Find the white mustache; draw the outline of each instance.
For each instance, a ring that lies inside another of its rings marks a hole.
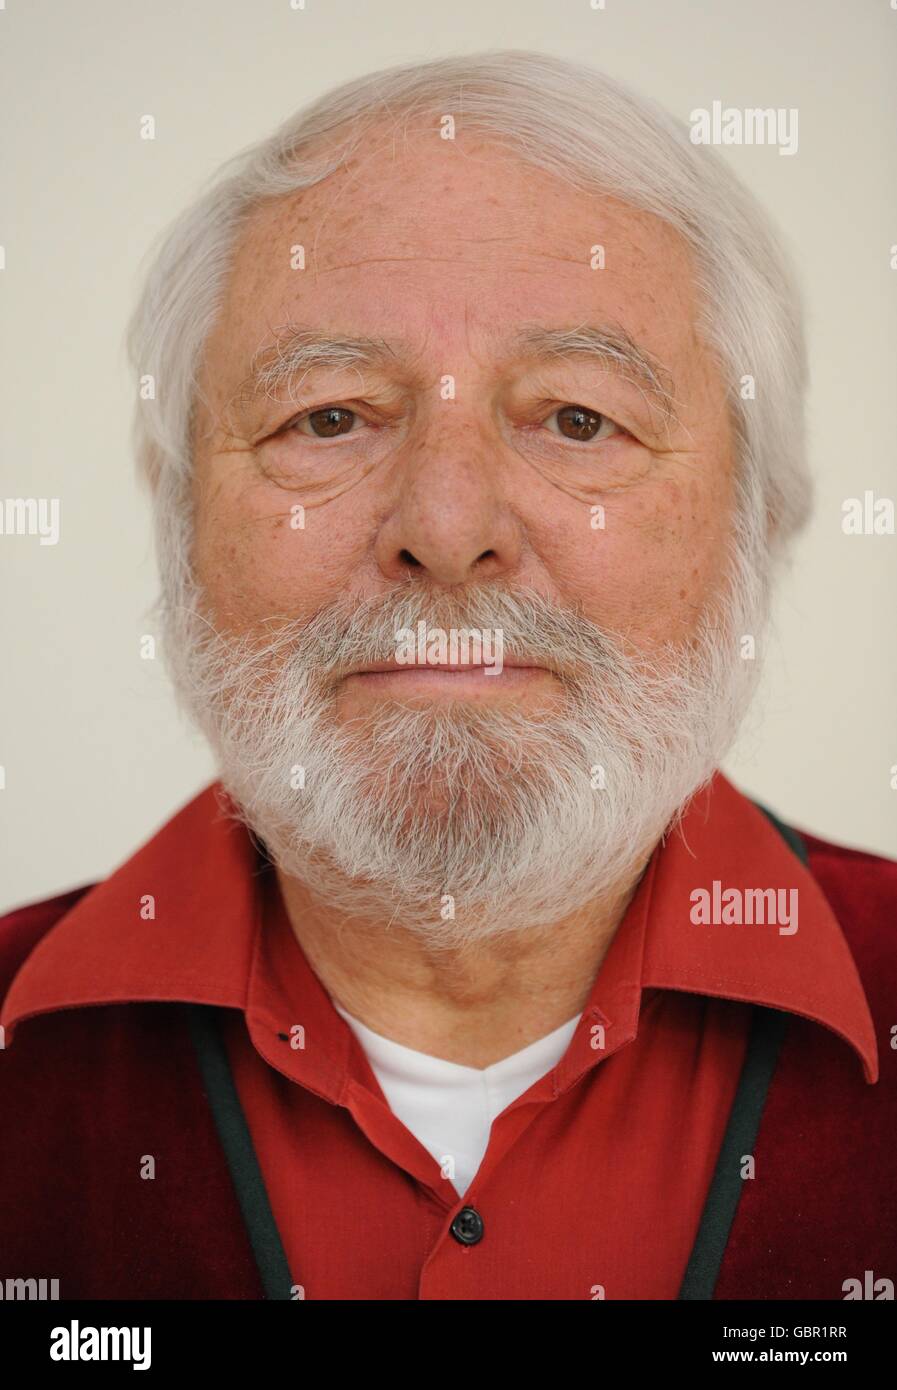
[[[241,659],[276,665],[286,663],[322,680],[331,682],[363,666],[390,661],[394,655],[398,633],[424,623],[428,630],[501,632],[504,660],[543,666],[566,680],[575,681],[577,670],[608,673],[626,662],[617,634],[603,632],[596,624],[569,609],[560,609],[533,590],[511,590],[481,587],[464,596],[411,592],[361,598],[343,597],[317,611],[311,619],[270,620],[263,632],[254,634],[238,645]]]

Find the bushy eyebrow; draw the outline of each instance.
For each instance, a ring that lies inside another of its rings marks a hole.
[[[280,401],[280,388],[289,387],[288,400],[292,400],[293,392],[313,370],[328,369],[335,371],[375,366],[395,365],[398,359],[395,351],[385,340],[365,337],[336,337],[291,325],[287,325],[277,330],[274,338],[254,354],[249,370],[234,399],[235,404],[242,405],[264,397]]]
[[[523,356],[538,360],[587,358],[596,362],[606,370],[640,387],[646,395],[663,413],[669,421],[676,421],[675,398],[675,385],[668,369],[634,340],[624,329],[614,325],[597,327],[585,325],[570,329],[549,329],[537,323],[521,329],[515,340],[516,349]]]
[[[234,404],[246,404],[263,397],[279,401],[281,388],[288,388],[288,402],[311,371],[326,369],[337,371],[376,367],[382,369],[407,365],[411,350],[401,342],[390,343],[381,338],[333,336],[289,324],[277,330],[275,337],[253,356],[249,372],[235,396]],[[515,358],[538,362],[589,358],[605,369],[638,386],[669,420],[676,420],[674,385],[668,370],[619,326],[583,326],[556,330],[537,323],[520,328],[508,346]]]

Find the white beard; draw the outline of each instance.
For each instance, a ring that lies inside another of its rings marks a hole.
[[[766,584],[742,537],[715,618],[705,613],[688,645],[636,659],[595,624],[532,593],[481,585],[450,594],[414,581],[372,601],[336,600],[306,624],[273,618],[265,631],[240,640],[218,634],[202,610],[202,595],[182,565],[161,612],[167,657],[179,696],[217,753],[221,778],[240,817],[258,834],[279,870],[302,881],[314,899],[338,914],[396,925],[439,949],[551,925],[632,881],[663,833],[713,774],[734,738],[754,689],[759,662],[740,658],[739,637],[750,632],[758,641],[766,616]],[[334,722],[335,688],[340,674],[395,656],[397,632],[421,621],[430,627],[503,631],[505,655],[563,670],[563,706],[535,711],[458,702],[413,708],[385,699],[366,720]]]

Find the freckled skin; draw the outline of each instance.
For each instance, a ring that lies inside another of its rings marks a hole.
[[[482,143],[441,141],[429,131],[372,151],[309,191],[271,202],[254,214],[240,242],[222,313],[207,345],[200,378],[212,410],[200,412],[195,451],[197,518],[195,564],[220,621],[236,634],[252,629],[271,614],[306,618],[341,593],[380,594],[407,576],[406,551],[438,586],[490,581],[535,588],[560,606],[573,606],[645,652],[664,640],[684,641],[719,584],[733,501],[732,445],[723,384],[713,360],[695,337],[696,304],[687,248],[667,225],[610,197],[581,192]],[[392,442],[369,467],[344,454],[339,481],[323,487],[298,487],[291,460],[330,443],[304,437],[269,441],[297,410],[365,395],[357,374],[316,379],[311,395],[247,410],[238,399],[252,356],[286,322],[353,336],[401,337],[411,345],[416,385],[404,393]],[[557,439],[550,465],[517,445],[503,396],[520,372],[504,346],[512,331],[533,321],[554,328],[606,322],[621,326],[669,370],[681,422],[669,428],[642,405],[640,392],[585,363],[552,368],[550,386],[556,405],[585,403],[638,434],[626,445],[617,440],[584,446]],[[438,383],[446,373],[455,377],[455,400],[441,400]],[[305,246],[306,270],[290,269],[290,246]],[[296,501],[307,507],[304,530],[287,524]],[[605,245],[606,269],[590,269],[590,247]],[[591,529],[590,506],[605,506],[605,529]]]
[[[724,384],[695,331],[697,307],[686,246],[667,225],[610,197],[582,192],[483,143],[443,141],[431,130],[372,145],[320,185],[258,209],[243,230],[222,310],[201,363],[201,386],[210,408],[198,411],[195,439],[195,568],[219,624],[236,635],[253,632],[272,616],[307,619],[342,595],[382,595],[410,576],[444,588],[480,583],[532,588],[561,607],[573,607],[660,664],[659,644],[688,641],[702,610],[719,592],[734,501],[732,447]],[[277,871],[294,932],[327,991],[367,1026],[411,1047],[469,1066],[484,1067],[550,1032],[581,1009],[637,880],[637,872],[546,935],[520,932],[458,952],[434,953],[394,923],[347,923],[310,898],[301,882]],[[288,322],[334,335],[405,339],[411,353],[392,382],[363,372],[311,378],[288,398],[246,404],[245,383],[253,356]],[[554,328],[616,324],[663,365],[674,383],[678,424],[666,425],[637,388],[583,360],[532,371],[509,354],[508,339],[525,324]],[[333,444],[283,429],[300,410],[368,400],[383,409],[381,425]],[[582,446],[550,433],[535,409],[538,402],[585,406],[623,427],[612,438]],[[553,676],[544,678],[490,690],[488,699],[515,699],[531,709],[558,695]],[[339,686],[334,717],[347,720],[378,692],[351,690]],[[290,269],[290,247],[305,246],[306,269]],[[605,246],[606,269],[590,269],[591,247]],[[307,509],[304,530],[288,524],[296,503]],[[442,399],[439,382],[454,377],[455,399]],[[590,525],[595,505],[605,508],[605,528]]]

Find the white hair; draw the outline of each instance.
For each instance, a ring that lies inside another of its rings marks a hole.
[[[681,234],[691,250],[700,305],[698,332],[719,361],[728,389],[742,504],[769,519],[769,563],[774,566],[810,513],[811,486],[805,458],[804,401],[807,373],[800,295],[788,257],[761,206],[713,150],[691,142],[686,124],[601,72],[548,55],[510,50],[396,66],[342,84],[288,118],[272,135],[235,155],[213,175],[209,188],[165,232],[153,258],[127,334],[128,350],[137,377],[154,379],[154,398],[137,402],[135,444],[140,472],[155,494],[157,539],[165,565],[184,566],[183,534],[171,534],[172,516],[188,507],[192,431],[203,347],[219,312],[241,227],[261,202],[312,186],[334,172],[370,128],[416,117],[453,117],[458,133],[477,133],[582,189],[605,192],[661,218]],[[741,382],[753,377],[755,398],[742,399]]]

